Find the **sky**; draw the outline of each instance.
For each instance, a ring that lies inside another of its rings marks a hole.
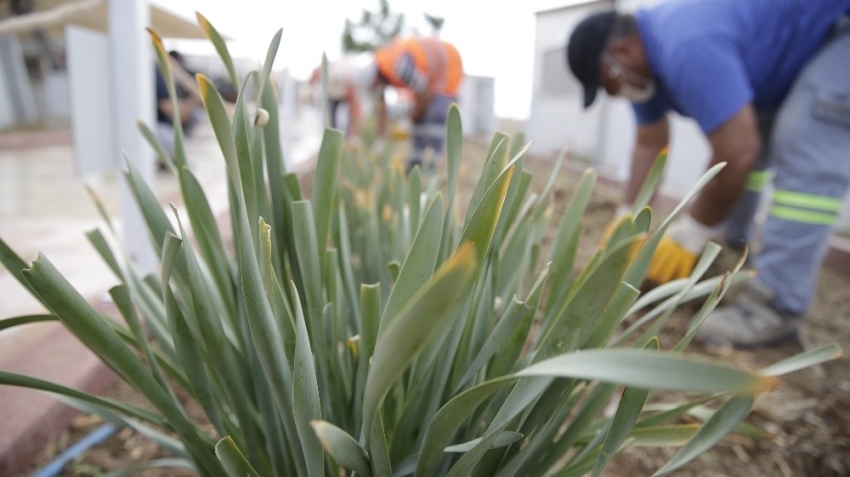
[[[497,116],[524,119],[530,114],[535,26],[535,11],[561,6],[575,1],[561,0],[389,0],[391,10],[404,13],[407,27],[417,28],[420,33],[430,33],[430,28],[424,18],[424,12],[446,19],[440,36],[457,47],[463,59],[465,73],[495,77],[495,111]],[[379,0],[310,0],[297,2],[282,0],[150,0],[154,3],[194,21],[194,11],[200,11],[219,31],[233,39],[229,47],[232,54],[258,60],[264,57],[269,42],[278,28],[284,30],[275,68],[288,68],[296,79],[306,79],[314,67],[318,65],[324,51],[331,60],[340,56],[340,38],[346,19],[359,20],[362,9],[378,10]],[[187,44],[182,42],[174,46],[189,53],[213,52],[206,44]]]

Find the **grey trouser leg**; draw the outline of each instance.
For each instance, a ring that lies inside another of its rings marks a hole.
[[[763,188],[770,179],[770,160],[772,156],[769,149],[769,141],[775,118],[775,113],[765,113],[758,116],[758,126],[763,146],[752,171],[748,174],[746,189],[724,224],[724,237],[727,244],[734,249],[742,249],[744,244],[750,244],[752,237],[752,225],[761,200]]]
[[[850,60],[850,34],[845,34],[831,40],[810,62],[800,74],[779,111],[771,140],[772,163],[775,170],[774,191],[770,212],[762,230],[763,244],[755,262],[759,280],[775,293],[774,306],[785,312],[804,314],[809,306],[823,258],[828,248],[828,243],[850,181]]]
[[[446,132],[446,124],[449,108],[456,98],[441,96],[435,96],[420,120],[413,124],[413,152],[408,163],[408,171],[418,164],[421,168],[426,149],[431,149],[434,158],[439,157],[442,153]]]

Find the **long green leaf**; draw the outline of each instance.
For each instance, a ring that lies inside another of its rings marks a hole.
[[[461,160],[463,139],[462,126],[459,110],[456,104],[452,104],[449,110],[447,121],[446,150],[448,184],[447,191],[449,208],[453,207],[456,191],[458,174]]]
[[[455,392],[477,373],[480,369],[503,345],[522,323],[524,318],[536,310],[536,302],[539,298],[545,285],[545,280],[548,275],[548,266],[540,273],[540,275],[529,293],[529,306],[513,298],[503,316],[490,334],[474,360],[467,366],[467,370],[456,387]]]
[[[289,392],[293,387],[294,378],[291,371],[291,366],[286,355],[286,345],[273,315],[266,290],[263,284],[260,267],[257,263],[245,210],[241,208],[237,211],[239,230],[238,251],[242,293],[245,309],[245,314],[249,325],[251,340],[264,375],[270,386],[276,408],[281,415],[286,416],[294,406],[294,396]],[[283,427],[288,439],[293,440],[297,435],[291,419],[283,418]],[[296,458],[297,465],[303,468],[304,462]],[[278,282],[270,283],[276,293]],[[266,262],[265,266],[270,269],[272,264]],[[274,451],[281,452],[281,448]]]
[[[636,447],[680,447],[686,444],[699,431],[700,427],[697,423],[681,425],[654,427],[649,426],[645,427],[635,428],[629,434],[630,441],[629,445]]]
[[[239,79],[236,74],[233,62],[225,42],[223,38],[214,26],[201,14],[196,11],[196,19],[201,30],[214,46],[225,65],[230,81],[235,89],[239,89],[240,83]]]
[[[295,299],[297,341],[296,339],[296,359],[294,364],[293,389],[293,412],[307,466],[307,475],[319,477],[324,474],[324,461],[321,444],[312,429],[310,423],[315,420],[321,420],[321,403],[313,355],[303,313],[299,305],[298,290],[292,285],[292,293]]]
[[[517,373],[517,376],[558,376],[602,381],[646,388],[701,392],[754,392],[770,388],[775,382],[774,378],[734,368],[724,364],[717,364],[685,357],[672,353],[659,353],[628,349],[606,349],[602,350],[586,350],[579,352],[565,354],[539,362]]]
[[[165,423],[160,415],[117,400],[101,397],[56,384],[51,382],[27,376],[0,370],[0,384],[28,388],[71,397],[107,408],[113,409],[146,421],[162,427]]]
[[[483,265],[484,258],[489,247],[494,233],[515,168],[513,165],[509,165],[496,177],[491,186],[484,194],[467,223],[461,238],[461,243],[469,242],[475,247],[476,255],[479,265]]]
[[[702,189],[709,182],[714,178],[725,165],[725,163],[721,163],[714,166],[704,173],[693,187],[668,216],[659,226],[657,230],[647,239],[637,256],[633,261],[629,270],[626,276],[625,281],[635,288],[639,287],[644,278],[656,249],[668,227],[671,222],[676,216]]]
[[[414,297],[398,319],[378,339],[367,379],[364,393],[363,416],[364,435],[369,439],[376,414],[385,394],[403,372],[420,349],[425,345],[448,317],[454,306],[465,294],[471,283],[477,264],[473,245],[462,245],[451,259],[438,270],[431,282]]]
[[[275,59],[278,53],[280,43],[282,35],[282,29],[278,29],[269,44],[267,51],[265,60],[261,71],[259,75],[259,79],[256,91],[263,92],[265,88],[273,67]]]
[[[359,475],[366,477],[372,477],[371,466],[366,450],[358,444],[356,440],[343,430],[325,421],[315,420],[311,424],[318,438],[326,452],[336,461],[342,466],[352,470]]]
[[[224,106],[223,100],[211,80],[202,74],[197,74],[196,78],[203,103],[218,143],[225,160],[227,170],[231,185],[236,189],[236,193],[239,197],[243,196],[235,142],[232,131],[231,120]]]
[[[490,448],[496,448],[506,446],[515,443],[524,437],[522,434],[510,431],[503,431],[496,434],[494,439],[491,443]],[[483,442],[483,438],[478,438],[463,443],[450,446],[445,448],[443,452],[450,453],[463,453],[468,452],[478,445]]]
[[[232,292],[234,285],[230,274],[228,254],[206,195],[197,179],[187,167],[179,172],[180,187],[186,204],[186,209],[200,254],[209,269],[214,282],[225,307],[229,314],[235,314],[235,304]]]
[[[493,137],[485,161],[481,177],[475,187],[468,207],[465,222],[469,222],[474,212],[478,207],[482,200],[487,190],[491,188],[497,177],[504,168],[506,158],[509,139],[507,135],[500,132],[496,132]]]
[[[587,338],[591,331],[593,322],[602,314],[621,282],[629,264],[632,245],[640,237],[634,237],[629,241],[623,241],[617,248],[604,258],[594,271],[592,263],[585,272],[586,279],[580,282],[566,300],[541,341],[536,359],[546,358],[560,353],[577,349]]]
[[[24,273],[25,277],[53,311],[78,338],[136,388],[143,393],[174,427],[186,444],[197,464],[214,471],[218,463],[212,462],[209,449],[204,443],[193,424],[183,412],[174,406],[172,401],[163,388],[157,384],[149,371],[124,343],[105,321],[67,281],[42,253],[39,257]]]
[[[452,467],[446,477],[458,477],[470,475],[475,467],[487,451],[495,447],[501,447],[496,444],[498,438],[504,435],[504,429],[508,423],[483,438],[470,450],[463,455]]]
[[[218,458],[222,463],[228,474],[232,477],[259,477],[259,475],[247,460],[231,438],[229,436],[220,440],[215,447],[215,452]]]
[[[652,476],[663,476],[669,474],[707,450],[735,428],[746,416],[752,407],[754,400],[754,396],[750,394],[740,394],[734,396],[715,413],[677,453],[677,454]]]
[[[324,263],[325,250],[328,240],[328,235],[333,214],[337,187],[339,166],[341,159],[344,136],[343,132],[326,128],[319,152],[314,175],[312,203],[313,201],[317,247],[320,258],[320,263]]]
[[[106,407],[87,401],[60,394],[53,394],[53,396],[64,403],[69,405],[84,413],[96,415],[117,426],[131,428],[143,436],[151,440],[164,450],[175,456],[189,458],[185,448],[180,441],[158,430],[143,424],[135,420],[121,415],[113,411]]]
[[[427,210],[421,226],[409,250],[387,302],[384,311],[380,329],[384,329],[394,321],[398,314],[416,292],[429,281],[436,264],[442,235],[443,213],[443,204],[442,197],[439,193],[432,201]]]
[[[632,205],[632,213],[637,216],[649,203],[654,196],[661,181],[668,156],[667,147],[664,147],[654,161],[652,166],[645,179]]]
[[[442,456],[443,450],[447,445],[452,436],[474,409],[495,392],[516,379],[512,376],[491,380],[469,389],[453,398],[438,411],[429,424],[422,442],[416,465],[415,477],[433,476]]]
[[[86,236],[110,269],[118,278],[123,280],[123,274],[116,258],[109,246],[105,238],[98,228],[86,233]]]
[[[609,428],[602,448],[592,472],[594,477],[599,475],[626,439],[637,420],[649,394],[649,389],[643,388],[627,387],[623,393],[618,408]],[[647,348],[658,350],[658,340],[653,340]]]
[[[41,314],[37,315],[27,315],[9,318],[0,320],[0,331],[17,326],[36,323],[55,321],[59,321],[59,319],[56,315],[48,314]]]
[[[180,102],[171,70],[171,59],[164,46],[160,37],[152,30],[148,28],[147,30],[150,35],[158,68],[167,88],[173,111],[171,117],[180,118]],[[159,157],[174,173],[186,166],[187,162],[183,139],[182,121],[172,121],[172,127],[174,138],[174,161],[176,165],[172,163],[172,158],[161,146],[158,140],[154,134],[149,140],[157,152]],[[141,122],[137,123],[145,136],[150,132]]]
[[[149,185],[145,180],[132,160],[125,155],[125,161],[128,167],[125,178],[146,223],[154,249],[159,256],[162,252],[161,248],[167,232],[175,233],[174,229]],[[185,273],[184,265],[178,262],[177,266],[180,273]]]
[[[545,309],[546,313],[545,322],[550,321],[561,308],[570,287],[573,271],[573,264],[578,247],[581,229],[581,218],[590,201],[597,176],[593,170],[588,169],[584,172],[562,217],[560,225],[555,233],[554,242],[561,245],[550,248],[548,259],[551,263],[552,276],[551,281],[551,292],[547,300]]]
[[[27,265],[9,245],[0,237],[0,261],[18,282],[25,288],[46,307],[47,305],[38,295],[29,283],[24,277],[23,272]]]
[[[838,345],[833,343],[794,356],[768,366],[762,369],[760,373],[766,376],[779,376],[791,373],[801,369],[817,365],[822,363],[842,356],[842,350]]]

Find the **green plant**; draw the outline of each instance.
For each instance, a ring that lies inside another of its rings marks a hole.
[[[200,475],[339,475],[342,467],[363,476],[416,475],[598,475],[614,454],[629,446],[682,446],[658,475],[668,474],[732,432],[755,432],[742,423],[758,392],[772,386],[779,375],[835,357],[840,351],[833,344],[753,372],[681,355],[697,327],[730,286],[747,278],[735,270],[725,276],[699,281],[720,248],[709,246],[689,279],[676,281],[641,296],[637,288],[670,217],[649,235],[650,211],[638,203],[637,214],[618,221],[605,245],[575,277],[573,271],[585,211],[594,186],[594,172],[584,173],[553,236],[549,237],[549,200],[557,170],[539,195],[530,191],[531,175],[523,170],[525,149],[497,132],[490,146],[480,179],[462,210],[458,185],[462,138],[458,110],[449,111],[445,177],[415,168],[408,177],[392,155],[346,148],[340,131],[326,130],[312,181],[311,200],[307,200],[295,175],[284,170],[275,97],[267,79],[281,35],[273,39],[263,69],[239,82],[223,40],[201,16],[198,21],[218,50],[240,92],[232,118],[208,78],[198,75],[198,86],[228,169],[233,247],[223,241],[202,189],[187,165],[179,123],[175,128],[175,158],[169,165],[179,179],[187,217],[173,211],[173,223],[129,160],[125,177],[141,209],[162,264],[158,275],[141,276],[123,251],[110,249],[101,230],[90,231],[88,237],[121,283],[109,291],[126,323],[118,323],[96,312],[42,254],[30,267],[0,240],[0,260],[52,313],[1,320],[0,329],[38,321],[59,320],[122,378],[150,400],[154,412],[24,376],[0,371],[0,383],[43,390],[112,422],[135,428],[175,455],[167,464],[193,466]],[[672,350],[660,351],[656,335],[679,302],[709,296],[690,330]],[[689,400],[668,407],[644,406],[651,389],[698,393]],[[193,422],[177,397],[179,387],[202,406],[208,422]],[[641,197],[647,199],[659,180],[664,161],[658,161]],[[688,413],[707,416],[703,425],[677,425],[674,419]],[[165,49],[152,33],[160,69],[170,78]],[[257,106],[247,103],[244,86],[251,83],[261,94]],[[652,309],[615,336],[625,319],[652,305]],[[620,392],[617,413],[607,418],[601,411]],[[701,181],[685,202],[719,170],[716,166]],[[142,124],[142,133],[159,149],[154,135]],[[634,261],[631,246],[647,239]],[[194,245],[188,240],[187,225],[193,230]]]
[[[341,37],[342,51],[346,53],[370,52],[379,48],[400,34],[404,26],[405,20],[404,14],[391,11],[388,0],[379,0],[379,7],[377,11],[362,9],[361,18],[356,24],[350,20],[345,20],[345,26]]]

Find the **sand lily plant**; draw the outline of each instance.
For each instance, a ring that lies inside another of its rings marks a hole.
[[[105,212],[106,230],[92,230],[87,236],[118,279],[110,293],[124,321],[109,319],[92,307],[42,254],[29,265],[0,240],[1,261],[49,312],[0,320],[0,329],[56,319],[154,406],[150,411],[27,376],[0,371],[0,384],[36,388],[113,422],[136,429],[173,454],[175,458],[148,464],[190,466],[201,476],[430,476],[599,475],[613,456],[631,446],[675,446],[680,450],[656,475],[668,475],[732,432],[757,433],[742,423],[759,392],[776,385],[778,376],[838,356],[837,346],[826,346],[759,370],[747,370],[682,354],[702,320],[730,287],[748,278],[745,272],[702,279],[720,247],[709,245],[690,278],[672,282],[643,295],[638,290],[653,252],[671,219],[721,167],[711,169],[674,213],[649,234],[651,212],[645,205],[659,180],[664,160],[658,161],[633,212],[614,225],[609,239],[586,264],[575,264],[584,214],[594,188],[594,172],[584,172],[561,217],[551,217],[550,195],[562,156],[543,191],[531,191],[531,174],[524,170],[526,149],[499,132],[493,137],[476,187],[462,195],[458,188],[462,141],[461,121],[456,107],[449,112],[446,156],[435,171],[414,169],[407,175],[389,150],[376,154],[367,137],[362,146],[348,148],[340,131],[326,129],[308,193],[293,173],[284,170],[277,102],[269,76],[281,36],[275,35],[261,70],[238,79],[224,41],[201,15],[198,22],[218,51],[233,82],[242,90],[231,113],[209,79],[198,74],[198,87],[228,171],[230,226],[218,228],[204,191],[188,164],[179,123],[175,123],[175,155],[168,165],[179,181],[186,211],[164,210],[129,159],[124,176],[141,210],[161,266],[157,274],[142,276],[122,248],[108,246],[106,234],[115,234]],[[661,350],[656,336],[678,304],[699,298],[706,299],[687,334],[670,350]],[[167,55],[157,35],[150,35],[174,103],[178,107]],[[686,392],[687,399],[668,405],[645,406],[650,393],[665,390]],[[203,422],[190,418],[180,397],[189,395],[205,412]],[[163,157],[168,157],[146,125],[138,126]],[[678,424],[686,413],[703,417],[703,424]],[[259,93],[249,103],[246,88]],[[604,412],[613,401],[616,412]]]

